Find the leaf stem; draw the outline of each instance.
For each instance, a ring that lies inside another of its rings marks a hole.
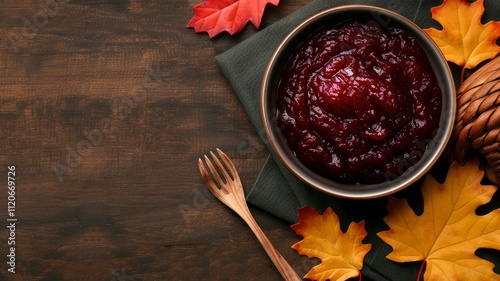
[[[465,66],[462,68],[460,80],[460,84],[462,84],[464,80],[465,72],[465,68],[466,70]]]
[[[358,270],[359,274],[359,276],[358,281],[362,281],[362,275],[361,271]]]
[[[422,276],[423,278],[423,272],[426,264],[426,260],[423,260],[419,270],[418,277],[417,276],[417,281],[420,281],[421,279]]]

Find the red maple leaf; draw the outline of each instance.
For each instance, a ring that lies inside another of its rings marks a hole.
[[[242,30],[249,20],[258,29],[260,25],[265,6],[269,3],[277,6],[280,0],[204,0],[206,1],[193,7],[195,14],[186,27],[190,28],[194,28],[195,32],[207,32],[210,38],[212,38],[221,32],[226,31],[232,35]]]

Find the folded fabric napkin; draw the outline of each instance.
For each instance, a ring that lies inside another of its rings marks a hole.
[[[391,10],[406,17],[422,27],[437,27],[436,23],[431,18],[430,8],[441,4],[443,0],[409,1],[383,0],[362,1],[350,0],[316,0],[288,16],[259,32],[250,38],[216,57],[223,74],[230,83],[262,140],[269,150],[270,154],[253,188],[247,198],[248,202],[292,224],[297,222],[297,210],[304,204],[317,209],[321,213],[328,207],[332,207],[339,217],[343,228],[347,230],[347,225],[352,221],[366,220],[366,228],[369,234],[365,241],[372,244],[372,248],[365,258],[362,273],[369,280],[416,280],[421,262],[401,264],[390,261],[384,257],[391,252],[391,247],[382,242],[375,234],[388,228],[382,220],[386,212],[385,206],[386,202],[385,198],[369,200],[350,200],[333,197],[320,192],[308,186],[296,177],[281,163],[266,139],[260,113],[260,87],[264,72],[270,58],[286,35],[306,19],[315,14],[326,9],[343,5],[358,4],[377,6]],[[410,204],[418,211],[421,206],[421,197],[418,184],[395,195],[411,198]],[[500,3],[495,3],[487,7],[491,14],[500,14]],[[485,14],[485,20],[489,20]]]

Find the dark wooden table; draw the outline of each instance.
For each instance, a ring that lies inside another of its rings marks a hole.
[[[257,32],[250,24],[238,35],[223,34],[213,39],[185,27],[193,13],[192,7],[202,1],[156,0],[41,0],[0,1],[0,30],[3,38],[0,50],[0,164],[3,181],[0,193],[0,280],[281,280],[280,275],[243,221],[208,193],[198,172],[197,158],[218,147],[227,152],[237,166],[247,191],[251,188],[268,154],[229,85],[220,72],[214,57]],[[289,247],[299,239],[287,224],[255,208],[250,208],[265,233],[297,271],[302,275],[317,262],[301,257]],[[261,28],[266,27],[310,1],[288,0],[276,7],[268,5]],[[8,168],[15,169],[15,195],[8,196]],[[10,257],[14,245],[15,273],[8,272]],[[8,202],[15,202],[15,207],[8,212]]]

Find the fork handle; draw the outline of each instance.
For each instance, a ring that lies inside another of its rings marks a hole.
[[[286,281],[301,281],[302,279],[289,264],[278,251],[273,245],[259,226],[255,220],[251,215],[242,216],[242,217],[254,233],[272,261],[282,276]]]

